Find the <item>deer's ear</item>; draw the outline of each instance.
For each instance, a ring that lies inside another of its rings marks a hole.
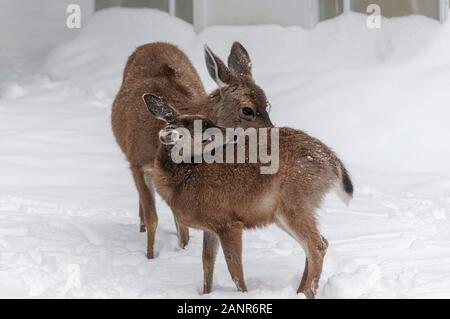
[[[206,66],[210,76],[217,84],[220,88],[226,86],[230,83],[231,79],[231,75],[230,71],[224,63],[210,50],[208,46],[205,45],[204,49]]]
[[[247,51],[238,41],[233,43],[228,60],[228,66],[230,70],[234,73],[238,75],[244,75],[251,76],[252,67],[252,63],[249,55]]]
[[[146,105],[148,110],[158,119],[165,121],[166,123],[170,123],[174,121],[178,115],[178,112],[170,105],[166,102],[160,97],[153,94],[148,93],[143,95],[143,99]]]

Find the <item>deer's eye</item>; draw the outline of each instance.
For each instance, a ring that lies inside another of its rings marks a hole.
[[[243,115],[249,117],[254,116],[254,110],[252,108],[248,107],[243,107],[241,110]]]

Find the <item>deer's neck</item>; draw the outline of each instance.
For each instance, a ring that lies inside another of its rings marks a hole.
[[[177,164],[173,162],[172,158],[171,157],[171,148],[167,146],[163,145],[161,145],[159,149],[158,160],[159,164],[159,168],[165,173],[169,173],[170,174],[175,172]]]

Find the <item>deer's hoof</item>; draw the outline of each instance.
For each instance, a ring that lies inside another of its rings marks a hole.
[[[187,241],[179,241],[179,246],[181,249],[185,249],[188,244],[189,240],[185,240]]]
[[[315,299],[315,294],[313,290],[314,289],[300,289],[296,292],[299,293],[303,293],[306,297],[308,299]]]
[[[212,290],[210,286],[204,286],[203,289],[203,294],[210,294]]]
[[[180,248],[183,249],[188,245],[189,241],[189,234],[183,233],[181,234],[180,234],[178,242]]]

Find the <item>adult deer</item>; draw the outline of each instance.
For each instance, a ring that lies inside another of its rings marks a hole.
[[[158,133],[164,126],[162,122],[155,119],[148,111],[142,100],[142,94],[149,92],[161,96],[178,110],[182,114],[202,114],[212,119],[221,126],[230,127],[273,127],[267,112],[268,103],[265,93],[255,82],[252,76],[250,58],[244,47],[238,42],[233,43],[228,60],[228,67],[207,47],[205,47],[205,58],[208,72],[219,87],[210,94],[206,94],[198,74],[186,55],[174,45],[159,42],[144,45],[137,48],[129,58],[124,71],[123,82],[112,106],[112,127],[117,142],[128,160],[139,195],[139,213],[141,221],[141,231],[147,231],[147,258],[154,258],[154,245],[157,220],[152,179],[154,162],[159,144]],[[188,242],[189,238],[188,228],[180,224],[175,217],[180,246],[184,247]]]

